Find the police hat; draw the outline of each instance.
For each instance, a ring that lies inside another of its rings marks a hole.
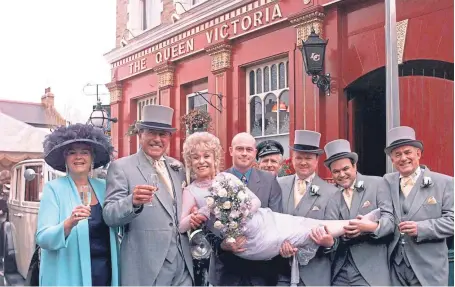
[[[284,150],[282,145],[278,142],[274,140],[265,140],[267,141],[260,142],[257,146],[257,157],[256,155],[257,160],[262,157],[273,154],[279,154],[283,155],[284,154]]]

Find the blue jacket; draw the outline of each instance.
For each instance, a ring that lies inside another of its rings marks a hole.
[[[74,182],[70,177],[65,176],[49,182],[45,185],[40,204],[36,237],[37,244],[41,247],[40,281],[40,286],[55,286],[59,285],[70,286],[92,286],[91,277],[91,263],[90,254],[89,231],[87,219],[80,221],[71,231],[68,237],[65,240],[64,231],[64,220],[71,216],[72,210],[77,206],[82,204]],[[112,286],[118,286],[118,246],[115,228],[110,228],[110,238],[112,273]],[[96,179],[90,179],[90,182],[99,201],[102,207],[104,202],[106,184],[104,180]]]

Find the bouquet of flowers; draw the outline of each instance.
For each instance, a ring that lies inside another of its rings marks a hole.
[[[223,237],[227,239],[227,242],[231,243],[235,242],[235,238],[242,235],[246,228],[246,223],[251,217],[250,211],[252,203],[247,191],[247,188],[238,178],[231,174],[227,173],[220,173],[215,178],[209,190],[211,195],[206,197],[207,206],[210,208],[210,212],[215,215],[214,228],[220,230]]]

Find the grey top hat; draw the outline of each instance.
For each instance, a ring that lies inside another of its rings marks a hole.
[[[265,156],[275,154],[279,154],[283,155],[284,153],[284,149],[282,145],[278,142],[274,140],[267,140],[262,142],[257,145],[257,154],[256,158],[258,159]]]
[[[327,156],[327,158],[324,162],[324,165],[329,168],[331,164],[335,161],[340,159],[347,158],[352,159],[356,164],[358,160],[358,156],[357,153],[351,152],[350,144],[349,141],[343,139],[339,139],[330,142],[326,144],[324,148]]]
[[[387,134],[387,146],[384,150],[386,154],[391,154],[392,150],[398,147],[407,145],[408,146],[413,146],[418,148],[423,151],[423,144],[420,140],[416,140],[415,131],[413,128],[406,126],[399,126],[401,127],[396,127],[389,130]]]
[[[172,119],[174,111],[172,108],[160,105],[148,105],[143,107],[143,111],[142,112],[143,116],[143,120],[136,123],[136,129],[146,129],[159,130],[171,132],[175,132],[176,128],[172,127]]]
[[[295,132],[294,145],[289,147],[293,150],[298,151],[312,153],[320,155],[324,152],[323,150],[319,148],[321,134],[317,132],[313,131],[305,130],[296,130]]]

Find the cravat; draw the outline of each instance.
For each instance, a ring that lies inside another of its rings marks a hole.
[[[401,190],[404,196],[407,197],[412,189],[414,185],[414,183],[411,176],[406,176],[408,177],[402,177],[400,181],[400,184]]]
[[[159,161],[154,161],[154,166],[156,171],[163,182],[167,190],[171,196],[173,199],[174,197],[171,181],[168,174],[166,167],[163,161],[161,160],[157,160]]]
[[[348,207],[349,210],[351,207],[352,200],[353,194],[353,189],[351,188],[347,188],[349,189],[344,189],[343,194],[343,196]]]
[[[294,204],[296,208],[297,206],[304,195],[305,194],[307,185],[305,180],[303,180],[299,179],[298,181],[297,179],[297,189],[294,189]]]
[[[245,175],[242,175],[241,180],[246,186],[247,183],[247,179]]]

